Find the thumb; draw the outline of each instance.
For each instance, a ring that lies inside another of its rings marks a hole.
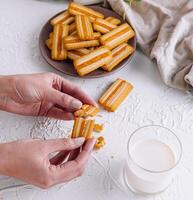
[[[79,137],[77,138],[73,138],[57,139],[53,139],[45,140],[44,142],[45,148],[48,154],[49,153],[50,153],[64,150],[69,151],[76,149],[83,145],[83,144],[85,140],[85,138],[83,137]]]
[[[67,94],[57,90],[53,89],[47,94],[47,96],[48,100],[55,103],[56,104],[68,110],[72,110],[73,111],[81,108],[82,104],[83,103],[79,100]]]

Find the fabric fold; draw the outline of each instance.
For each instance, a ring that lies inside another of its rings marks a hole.
[[[155,59],[162,78],[165,83],[169,86],[183,90],[192,90],[193,84],[193,23],[193,1],[185,0],[143,0],[134,3],[130,6],[123,0],[108,0],[109,3],[114,11],[123,16],[131,23],[136,32],[138,45],[146,55],[150,57],[150,59]]]

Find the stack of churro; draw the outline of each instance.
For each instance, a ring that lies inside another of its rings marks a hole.
[[[54,18],[50,22],[53,27],[53,32],[50,33],[48,38],[46,42],[47,47],[51,50],[51,59],[59,61],[71,59],[77,72],[81,77],[99,68],[106,71],[111,71],[120,63],[126,58],[134,52],[134,48],[128,44],[128,40],[134,37],[135,33],[128,23],[121,24],[120,20],[110,16],[106,18],[103,14],[88,7],[75,3],[70,3],[67,11],[60,14]]]

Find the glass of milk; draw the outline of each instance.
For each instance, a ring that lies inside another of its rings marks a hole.
[[[156,125],[150,125],[137,129],[130,137],[128,142],[127,151],[127,159],[124,171],[124,178],[127,185],[132,191],[143,194],[153,194],[158,193],[166,189],[170,182],[173,177],[182,155],[182,146],[180,141],[176,135],[172,131],[167,128]]]

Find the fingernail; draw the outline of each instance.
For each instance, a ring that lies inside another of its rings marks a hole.
[[[75,109],[80,109],[82,107],[82,103],[81,102],[77,100],[73,100],[71,104],[72,108]]]
[[[77,137],[79,138],[74,138],[73,140],[76,145],[81,145],[85,142],[85,138],[83,137]]]

